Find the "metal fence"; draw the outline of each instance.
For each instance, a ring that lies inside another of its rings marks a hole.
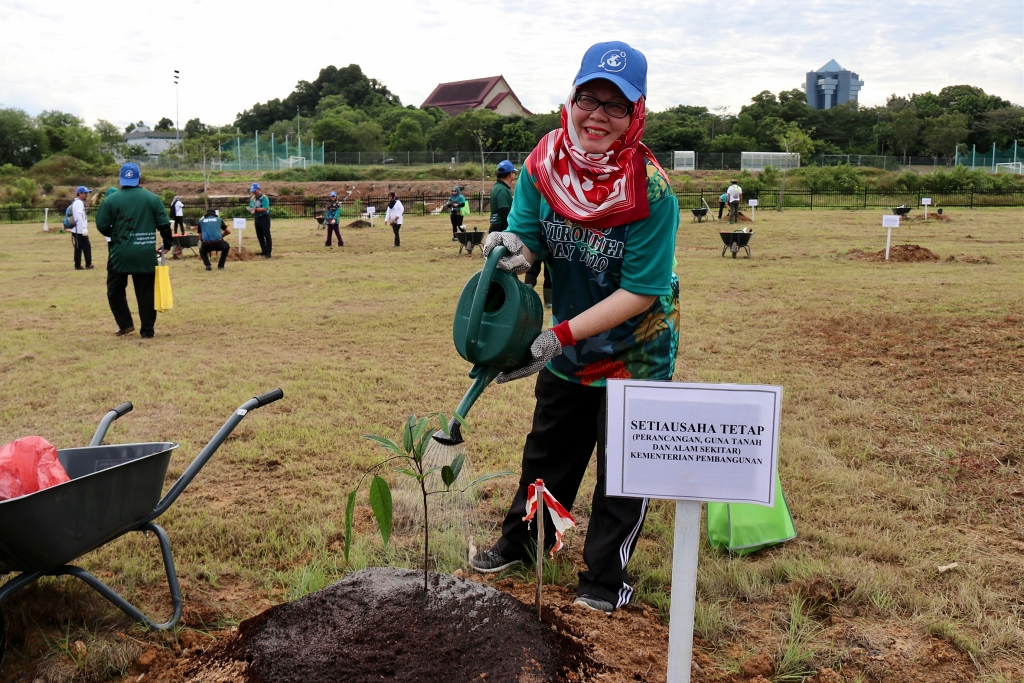
[[[943,191],[864,189],[850,191],[793,189],[783,193],[783,209],[855,209],[886,208],[904,205],[919,208],[922,198],[931,197],[933,207],[966,208],[1024,207],[1024,190],[1000,191],[979,191],[968,189]],[[50,207],[0,206],[0,223],[42,223],[48,211],[48,223],[58,229],[69,200],[58,200]],[[326,196],[284,196],[271,197],[271,218],[313,217],[322,214],[327,202]],[[408,215],[445,214],[449,194],[397,193]],[[342,216],[351,217],[365,216],[368,207],[373,207],[377,215],[384,215],[389,197],[382,195],[342,199]],[[720,191],[714,187],[676,192],[680,207],[684,211],[707,204],[716,208]],[[209,207],[219,210],[223,218],[248,217],[248,197],[218,197],[209,199]],[[745,199],[758,199],[759,208],[779,208],[779,189],[746,190]],[[478,192],[464,194],[469,203],[472,214],[490,214],[489,194]],[[195,221],[205,213],[206,206],[198,199],[184,199],[186,219]],[[94,214],[95,208],[89,207],[90,214]]]

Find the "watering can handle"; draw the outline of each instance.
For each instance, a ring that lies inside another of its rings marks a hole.
[[[507,249],[502,245],[496,245],[490,252],[483,268],[480,273],[470,313],[468,327],[468,334],[466,342],[466,355],[471,358],[475,357],[477,348],[485,302],[499,260],[506,255]]]

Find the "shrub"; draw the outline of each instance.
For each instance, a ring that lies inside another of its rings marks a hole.
[[[55,185],[66,185],[95,184],[98,179],[104,176],[116,175],[118,169],[114,166],[94,165],[70,156],[58,155],[41,160],[24,173],[39,182],[49,182]]]
[[[306,175],[308,180],[321,182],[328,181],[354,181],[362,178],[362,173],[356,168],[346,166],[325,165],[321,166],[314,166],[306,170]]]

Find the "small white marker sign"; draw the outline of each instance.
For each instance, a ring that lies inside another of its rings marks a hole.
[[[884,215],[882,221],[882,227],[887,228],[900,228],[900,216],[896,215]]]
[[[233,228],[236,230],[241,230],[246,229],[246,219],[237,217],[233,219]]]
[[[782,388],[774,386],[607,380],[607,440],[606,495],[611,496],[670,499],[676,500],[667,683],[688,683],[690,679],[701,511],[701,501],[753,503],[774,506]]]
[[[747,204],[751,207],[755,207],[758,206],[758,199],[749,199]]]
[[[933,203],[932,202],[931,198],[922,198],[921,200],[921,204],[925,206],[929,206]]]

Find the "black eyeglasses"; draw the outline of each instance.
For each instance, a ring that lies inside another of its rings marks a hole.
[[[573,96],[573,100],[577,107],[585,111],[594,111],[603,106],[605,113],[614,118],[620,119],[625,117],[632,113],[634,109],[634,104],[625,104],[618,102],[604,102],[592,96],[578,93]]]

